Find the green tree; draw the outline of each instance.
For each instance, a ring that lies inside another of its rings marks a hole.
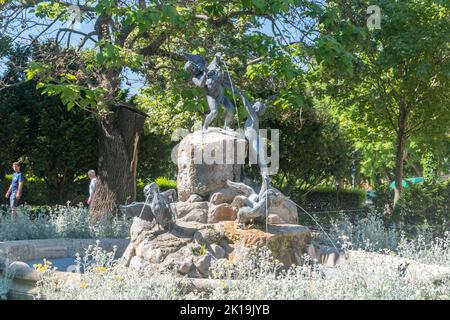
[[[27,177],[35,177],[44,181],[48,193],[52,195],[52,199],[47,199],[49,203],[58,203],[62,204],[66,202],[68,193],[74,186],[74,180],[81,175],[85,176],[88,169],[96,167],[98,128],[96,120],[85,111],[80,109],[69,111],[61,102],[59,98],[43,96],[37,91],[35,82],[21,82],[26,76],[17,66],[25,63],[32,52],[21,47],[13,47],[6,56],[6,69],[0,80],[6,85],[0,95],[0,118],[2,122],[0,129],[0,154],[1,178],[11,171],[11,165],[13,161],[20,160],[24,165]],[[2,186],[8,185],[9,181],[3,181]],[[20,84],[9,87],[8,84]]]
[[[196,50],[210,56],[219,50],[244,62],[240,69],[246,71],[248,65],[256,64],[268,54],[268,59],[282,51],[265,52],[267,37],[253,31],[261,27],[263,18],[270,21],[274,30],[278,35],[276,17],[289,17],[289,13],[306,11],[308,15],[314,14],[308,9],[317,7],[312,1],[275,0],[268,1],[252,0],[223,2],[218,0],[184,1],[149,1],[143,0],[129,1],[111,0],[89,1],[21,1],[7,0],[2,2],[2,12],[0,17],[5,33],[17,39],[28,32],[38,23],[45,24],[39,33],[30,35],[34,41],[54,35],[54,46],[42,48],[41,53],[37,53],[28,68],[28,79],[39,78],[39,86],[46,94],[59,96],[69,109],[76,105],[95,113],[101,125],[99,151],[99,179],[91,208],[91,214],[115,211],[117,204],[136,198],[136,172],[138,156],[138,146],[144,122],[143,114],[119,92],[130,70],[144,78],[149,86],[166,82],[179,73],[181,66],[177,61],[183,61],[182,52]],[[92,26],[92,30],[78,30],[60,25],[72,19],[67,9],[72,4],[76,4],[80,10],[83,24]],[[17,13],[25,17],[19,21],[14,19]]]
[[[398,202],[402,189],[405,160],[413,157],[414,145],[419,140],[433,142],[430,137],[443,140],[448,138],[450,110],[450,73],[449,44],[450,26],[448,22],[450,10],[448,1],[421,0],[401,1],[360,1],[330,1],[329,8],[330,16],[322,21],[320,38],[316,41],[316,56],[331,96],[339,106],[345,109],[346,124],[361,143],[373,141],[375,146],[366,150],[379,149],[381,155],[386,154],[387,148],[393,147],[394,163],[394,174],[396,185],[394,197],[394,204]],[[382,14],[381,29],[369,30],[365,27],[366,17],[365,13],[368,5],[379,5]]]

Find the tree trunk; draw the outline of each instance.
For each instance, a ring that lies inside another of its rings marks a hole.
[[[406,153],[406,135],[408,116],[408,110],[404,105],[400,105],[399,112],[397,138],[396,156],[395,177],[394,204],[394,208],[396,206],[400,198],[403,187],[402,188],[403,176],[404,164]]]
[[[138,146],[145,119],[143,116],[123,108],[118,108],[115,112],[100,120],[101,128],[99,139],[99,154],[97,182],[89,212],[90,221],[97,220],[104,216],[110,217],[117,212],[118,205],[136,200],[136,173],[138,157]]]

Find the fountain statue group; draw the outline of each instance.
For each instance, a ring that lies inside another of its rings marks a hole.
[[[206,90],[206,96],[210,111],[205,120],[203,126],[203,132],[207,132],[210,125],[217,115],[219,106],[223,105],[227,111],[225,119],[224,129],[231,130],[231,125],[235,111],[235,107],[232,101],[225,96],[224,89],[229,89],[235,96],[235,92],[240,95],[244,106],[250,116],[245,121],[244,130],[245,136],[249,143],[250,150],[249,155],[256,157],[259,164],[261,163],[260,158],[260,141],[258,133],[259,131],[259,118],[264,112],[266,107],[263,103],[258,101],[252,104],[240,89],[234,86],[229,73],[222,70],[221,65],[225,65],[221,59],[221,53],[216,53],[214,58],[208,66],[206,60],[200,55],[195,55],[186,53],[185,55],[188,60],[185,65],[184,70],[192,74],[192,80],[195,85]]]
[[[203,55],[184,53],[187,60],[183,69],[192,75],[192,81],[195,86],[205,89],[206,96],[210,111],[206,117],[201,131],[206,134],[211,124],[218,115],[220,104],[226,109],[224,130],[233,131],[231,127],[236,107],[233,102],[235,93],[239,95],[245,108],[249,115],[245,122],[244,129],[244,134],[249,146],[249,157],[253,158],[254,163],[258,163],[260,167],[264,166],[261,160],[259,129],[259,118],[264,112],[266,108],[265,104],[259,101],[252,104],[242,91],[233,84],[230,74],[222,69],[222,66],[226,66],[222,59],[221,53],[216,53],[212,61],[208,65]],[[170,230],[176,220],[176,190],[172,189],[165,192],[160,191],[155,182],[145,187],[144,192],[146,199],[145,203],[137,203],[127,206],[120,206],[121,211],[131,216],[145,217],[149,220],[155,220],[159,227],[165,230]],[[269,202],[269,198],[273,193],[273,189],[270,184],[270,177],[261,170],[262,178],[262,185],[258,194],[250,187],[244,183],[227,181],[227,187],[243,195],[234,204],[238,210],[237,220],[239,226],[256,222],[265,223]],[[225,95],[225,88],[233,93],[233,101]]]
[[[186,54],[184,70],[190,73],[194,85],[204,89],[210,110],[203,124],[203,128],[185,136],[176,148],[178,170],[177,189],[161,190],[155,182],[144,187],[145,200],[118,207],[125,216],[134,217],[130,232],[130,243],[121,259],[124,266],[136,269],[154,267],[161,271],[168,267],[176,269],[178,273],[193,278],[199,277],[208,278],[220,261],[228,263],[254,246],[268,245],[274,248],[274,257],[287,266],[302,263],[302,257],[311,240],[309,229],[298,224],[298,212],[295,203],[272,186],[270,177],[261,156],[266,153],[261,146],[259,134],[259,118],[267,107],[261,102],[252,103],[239,88],[234,85],[221,54],[217,53],[208,65],[204,57],[194,54]],[[261,184],[255,183],[242,176],[242,161],[225,161],[232,158],[237,160],[236,147],[248,146],[249,162],[258,164],[262,175]],[[243,132],[231,128],[236,109],[236,95],[248,113]],[[224,129],[210,127],[222,106],[226,109]],[[205,155],[215,158],[212,162],[204,160]],[[197,154],[201,154],[202,161],[197,162]],[[228,149],[232,149],[233,156],[229,158]],[[251,154],[256,155],[256,159],[250,159]]]

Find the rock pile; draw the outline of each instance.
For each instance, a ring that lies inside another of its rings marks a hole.
[[[234,134],[224,133],[216,129],[202,135],[198,132],[187,136],[180,144],[178,151],[178,192],[180,201],[176,203],[177,220],[174,227],[168,232],[161,231],[153,219],[138,218],[134,213],[128,216],[135,216],[131,229],[131,241],[121,260],[124,265],[133,268],[175,268],[178,273],[192,277],[209,277],[214,266],[222,260],[235,261],[239,256],[238,252],[243,252],[247,249],[268,246],[275,258],[287,266],[303,263],[303,254],[309,252],[315,253],[321,252],[311,245],[311,235],[308,228],[297,224],[297,209],[295,203],[279,192],[269,201],[267,225],[259,229],[243,229],[237,228],[238,209],[236,205],[243,196],[239,191],[228,187],[227,180],[240,181],[240,164],[196,164],[194,148],[218,152],[218,146],[231,146],[246,142]],[[146,215],[149,209],[145,208]]]

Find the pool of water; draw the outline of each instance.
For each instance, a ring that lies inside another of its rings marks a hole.
[[[75,261],[75,257],[64,257],[66,258],[62,258],[46,259],[51,262],[53,267],[56,267],[58,271],[69,272],[75,272],[76,263]],[[33,260],[26,261],[26,262],[29,266],[33,267],[34,264],[44,264],[44,263],[43,259],[37,259]]]

